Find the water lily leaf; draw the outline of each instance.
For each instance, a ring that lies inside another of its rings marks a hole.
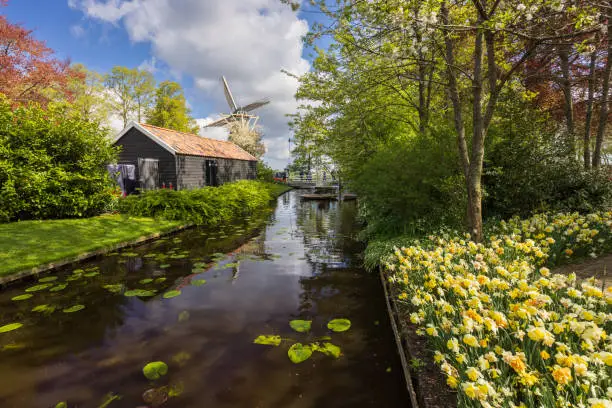
[[[255,344],[279,346],[281,342],[281,337],[277,335],[259,335],[254,341]]]
[[[335,332],[342,332],[347,331],[351,327],[351,323],[350,320],[346,319],[334,319],[329,322],[328,321],[327,327],[331,330]]]
[[[166,375],[168,371],[168,367],[166,363],[162,361],[157,361],[153,362],[150,362],[145,365],[142,370],[145,377],[150,380],[154,380],[158,379],[162,376]]]
[[[121,284],[107,284],[102,287],[112,293],[118,293],[122,291],[123,289],[123,285]]]
[[[43,290],[48,288],[52,286],[52,284],[48,283],[43,283],[45,284],[41,284],[30,287],[25,290],[27,292],[34,292]]]
[[[34,296],[31,294],[21,294],[23,295],[19,295],[12,298],[11,300],[15,301],[19,301],[28,299]]]
[[[190,283],[194,286],[201,286],[207,283],[208,282],[204,279],[197,279],[199,280],[194,280]]]
[[[62,284],[58,284],[49,289],[50,292],[57,292],[65,289],[68,285],[69,284],[64,283]]]
[[[178,382],[170,385],[168,391],[168,396],[171,397],[175,397],[179,396],[183,393],[184,389],[184,385],[182,382]]]
[[[127,252],[120,254],[125,257],[135,257],[139,255],[138,253],[132,252]]]
[[[190,354],[186,352],[182,351],[172,356],[172,361],[176,363],[180,366],[184,365],[187,361],[191,359],[191,354]]]
[[[49,314],[55,311],[56,307],[47,304],[43,304],[41,305],[36,306],[30,311],[35,312],[45,313]]]
[[[304,345],[300,343],[294,343],[288,351],[289,358],[293,363],[298,364],[310,358],[313,352],[311,347],[308,345]]]
[[[43,283],[51,282],[56,280],[59,279],[55,276],[47,276],[49,277],[40,278],[38,281],[38,282]]]
[[[12,331],[18,329],[24,325],[21,323],[12,323],[2,326],[0,326],[0,333],[3,333]]]
[[[327,342],[322,345],[317,345],[315,351],[318,351],[326,355],[331,356],[335,358],[339,358],[342,353],[340,347],[328,342]]]
[[[163,264],[158,266],[163,269],[167,268],[171,266],[170,264]]]
[[[82,279],[82,275],[78,274],[80,275],[72,275],[66,278],[66,281],[75,281],[81,279]]]
[[[193,268],[204,268],[208,265],[206,263],[202,262],[198,262],[193,264]]]
[[[142,279],[138,282],[141,284],[147,284],[153,282],[153,279],[151,278],[144,278],[146,279]]]
[[[175,259],[182,259],[187,258],[187,255],[183,254],[173,254],[175,255],[171,255],[170,258]]]
[[[68,407],[67,403],[62,401],[62,402],[57,403],[55,406],[55,408],[68,408]]]
[[[185,310],[181,312],[180,312],[178,316],[178,321],[181,322],[186,321],[188,320],[190,316],[189,311]]]
[[[159,277],[155,279],[155,283],[162,283],[168,278],[164,277]]]
[[[74,271],[73,269],[73,274],[81,274],[85,271],[82,269],[75,269]]]
[[[310,330],[312,321],[308,320],[291,320],[289,323],[291,328],[296,331],[302,333],[307,332]]]
[[[101,273],[97,271],[93,271],[93,272],[86,273],[82,276],[88,277],[92,277],[96,276],[100,274]]]
[[[84,305],[78,304],[79,305],[75,305],[68,308],[63,309],[63,312],[66,313],[71,313],[79,311],[84,309],[85,307]]]
[[[177,290],[171,290],[163,294],[163,298],[170,299],[168,298],[173,298],[178,296],[181,295],[181,291]]]
[[[139,289],[135,289],[133,290],[129,290],[125,292],[124,291],[124,296],[129,297],[136,297],[134,296],[143,297],[149,297],[154,296],[156,292],[152,290]]]
[[[159,254],[153,253],[149,253],[143,256],[145,258],[151,258],[156,256]]]

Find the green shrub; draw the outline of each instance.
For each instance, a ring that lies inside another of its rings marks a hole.
[[[65,106],[51,105],[45,111],[35,104],[14,109],[4,97],[0,96],[0,222],[31,219],[87,217],[101,213],[116,199],[116,189],[108,175],[105,166],[116,158],[116,152],[105,132],[99,125],[69,114]]]
[[[248,215],[259,209],[266,207],[269,203],[280,191],[274,185],[257,181],[242,180],[217,187],[206,187],[199,189],[177,191],[166,189],[153,190],[144,192],[138,195],[132,195],[120,200],[119,207],[120,212],[135,216],[157,217],[172,220],[177,220],[202,225],[218,225],[239,217]]]
[[[257,162],[257,179],[261,181],[269,182],[273,182],[274,180],[274,170],[270,167],[260,160],[260,161]]]

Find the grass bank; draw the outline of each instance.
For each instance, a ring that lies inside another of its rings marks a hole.
[[[127,217],[120,215],[104,215],[96,217],[81,219],[71,219],[15,222],[6,224],[0,224],[0,276],[6,276],[14,273],[108,247],[155,233],[162,233],[179,226],[181,222],[138,217]]]
[[[612,290],[604,290],[591,279],[580,280],[573,274],[553,274],[548,267],[586,257],[600,256],[610,251],[612,244],[612,211],[586,215],[572,214],[538,215],[526,220],[515,219],[490,226],[485,242],[477,245],[460,235],[447,234],[433,235],[392,251],[384,262],[385,274],[405,324],[414,328],[415,333],[427,339],[428,359],[435,362],[442,377],[437,389],[447,386],[456,390],[456,404],[460,407],[529,407],[578,406],[593,407],[607,399],[607,391],[612,385],[610,374],[612,363],[612,338],[606,335],[611,319]]]
[[[185,191],[159,190],[144,193],[138,196],[131,196],[123,200],[120,207],[124,214],[106,215],[82,219],[28,221],[0,224],[0,277],[70,258],[86,253],[97,251],[154,234],[163,233],[183,225],[192,223],[213,226],[221,225],[236,218],[268,206],[271,200],[290,189],[287,185],[249,181],[242,181],[217,187]]]

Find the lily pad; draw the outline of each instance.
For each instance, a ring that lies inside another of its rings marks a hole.
[[[102,287],[112,293],[118,293],[122,291],[123,287],[123,285],[121,284],[107,284]]]
[[[143,297],[150,297],[155,295],[155,291],[151,290],[139,289],[135,289],[133,290],[129,290],[125,292],[124,291],[124,296],[129,297],[136,297],[134,296]]]
[[[277,335],[259,335],[254,341],[255,344],[279,346],[281,342],[281,337]]]
[[[331,356],[335,358],[339,358],[341,354],[341,350],[340,347],[328,342],[327,342],[322,345],[317,345],[314,351],[318,351],[326,355],[327,355]]]
[[[74,271],[73,269],[73,274],[81,274],[85,271],[82,269],[75,269]]]
[[[143,256],[145,258],[152,258],[158,255],[159,254],[153,253],[149,253]]]
[[[161,267],[159,268],[165,269],[171,266],[170,264],[163,264],[158,266]]]
[[[62,401],[62,402],[57,403],[55,406],[55,408],[68,408],[68,407],[67,403]]]
[[[32,310],[32,312],[46,313],[49,314],[55,311],[56,307],[51,305],[46,304],[42,304],[42,305],[35,306]]]
[[[63,312],[66,313],[71,313],[79,311],[84,309],[85,307],[84,305],[78,304],[79,305],[75,305],[68,308],[63,309]]]
[[[56,276],[49,276],[47,277],[41,278],[37,281],[40,283],[43,283],[52,282],[58,279]]]
[[[41,284],[30,287],[25,290],[27,292],[34,292],[43,290],[48,288],[52,286],[52,284],[48,283],[43,283],[45,284]]]
[[[170,299],[168,298],[173,298],[178,296],[181,295],[181,291],[177,290],[171,290],[163,294],[163,298]]]
[[[347,331],[351,327],[351,323],[350,320],[341,318],[343,319],[334,319],[329,322],[328,321],[327,327],[331,330],[335,332],[342,332]]]
[[[291,328],[296,331],[302,333],[307,332],[310,330],[312,321],[308,320],[291,320],[289,323]]]
[[[145,377],[150,380],[154,380],[158,379],[162,376],[166,375],[168,371],[168,365],[162,361],[156,361],[154,362],[150,362],[145,365],[142,370]]]
[[[125,257],[135,257],[139,255],[138,253],[132,252],[127,252],[120,254]]]
[[[49,289],[50,292],[57,292],[65,289],[65,288],[69,285],[64,283],[62,284],[58,284]]]
[[[193,264],[193,268],[204,268],[208,265],[206,263],[202,262],[197,262]]]
[[[164,277],[159,277],[155,279],[155,283],[162,283],[168,278]]]
[[[196,279],[198,280],[193,280],[191,283],[191,285],[196,286],[201,286],[207,283],[208,282],[204,279]]]
[[[86,273],[82,276],[88,277],[92,277],[96,276],[100,274],[101,273],[97,271],[93,271],[91,272]]]
[[[80,274],[76,275],[72,275],[66,278],[66,281],[74,281],[82,279],[82,275]]]
[[[187,258],[187,255],[183,254],[173,254],[175,255],[171,255],[170,258],[175,259],[182,259]]]
[[[12,331],[18,329],[24,325],[21,323],[12,323],[2,326],[0,326],[0,333],[3,333]]]
[[[28,299],[34,296],[31,294],[21,294],[23,295],[19,295],[12,298],[11,300],[15,301],[19,301]]]
[[[289,358],[293,363],[298,364],[310,358],[313,352],[312,348],[308,345],[304,345],[300,343],[294,343],[288,351]]]
[[[142,279],[138,282],[141,284],[147,284],[153,282],[153,279],[151,278],[144,278],[146,279]]]

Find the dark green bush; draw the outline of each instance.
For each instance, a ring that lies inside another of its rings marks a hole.
[[[137,216],[158,217],[170,220],[177,220],[202,225],[218,225],[241,216],[248,215],[259,209],[265,208],[278,192],[274,186],[264,182],[243,180],[215,187],[206,187],[199,189],[178,191],[166,189],[153,190],[144,192],[138,195],[132,195],[120,200],[119,205],[119,211],[126,214]]]
[[[104,130],[97,123],[88,122],[68,113],[64,106],[51,105],[46,111],[35,105],[20,107],[13,110],[10,103],[0,95],[0,223],[17,220],[83,217],[99,214],[116,199],[116,190],[107,173],[105,166],[116,158],[116,152]]]
[[[269,182],[273,182],[274,180],[274,170],[270,167],[260,160],[260,161],[257,162],[257,179],[261,181]]]

